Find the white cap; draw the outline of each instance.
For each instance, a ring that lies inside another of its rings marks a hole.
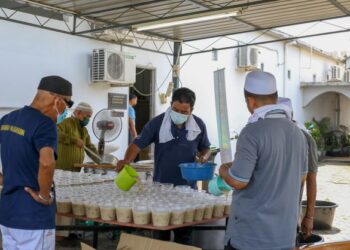
[[[289,110],[293,110],[291,99],[284,97],[279,97],[278,100],[278,102],[276,103],[281,104],[287,106],[289,108],[291,109]]]
[[[258,71],[254,71],[249,73],[248,73],[245,80],[245,84],[244,89],[248,92],[252,94],[259,95],[269,95],[273,94],[277,92],[276,84],[276,80],[274,76],[271,74],[266,72]]]
[[[80,102],[75,109],[77,111],[87,112],[91,112],[92,114],[93,110],[92,108],[88,103],[82,102]]]

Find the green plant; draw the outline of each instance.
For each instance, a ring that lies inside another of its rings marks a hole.
[[[319,151],[323,151],[325,150],[325,146],[324,139],[321,133],[321,131],[317,123],[313,121],[310,121],[305,123],[306,128],[309,130],[312,136],[315,140]]]

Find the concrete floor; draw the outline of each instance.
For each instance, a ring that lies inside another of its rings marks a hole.
[[[317,200],[328,200],[336,203],[340,206],[336,210],[335,217],[332,230],[326,231],[317,231],[314,233],[322,235],[327,242],[329,241],[350,240],[350,201],[349,197],[350,191],[350,164],[342,162],[330,163],[329,160],[326,164],[321,162],[318,175],[318,189]],[[196,231],[193,236],[194,244],[197,246],[207,250],[216,250],[223,249],[223,243],[224,231]],[[111,240],[111,233],[104,232],[99,234],[99,249],[108,250],[116,249],[117,240]],[[56,250],[80,250],[80,240],[66,240],[61,242],[57,242]],[[88,233],[82,241],[92,246],[92,234]]]

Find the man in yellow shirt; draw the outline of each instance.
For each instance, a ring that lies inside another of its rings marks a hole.
[[[97,150],[95,146],[91,143],[90,136],[86,127],[89,122],[93,112],[91,106],[87,103],[81,101],[75,109],[72,116],[63,120],[62,122],[58,124],[58,158],[56,164],[56,168],[66,170],[75,171],[74,164],[79,163],[79,164],[83,163],[85,156],[85,151],[84,146],[85,146],[97,154]],[[87,151],[88,156],[91,158],[95,157]]]

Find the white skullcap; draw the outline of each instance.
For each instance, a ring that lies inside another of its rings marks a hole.
[[[248,73],[245,80],[245,84],[244,89],[248,92],[252,94],[259,95],[269,95],[273,94],[277,92],[276,84],[276,80],[274,76],[271,74],[266,72],[258,71],[254,71],[249,73]]]
[[[284,97],[279,97],[278,100],[278,102],[276,103],[281,104],[287,106],[289,108],[291,109],[289,110],[293,110],[291,99]]]
[[[92,114],[93,110],[92,108],[88,103],[82,102],[80,102],[75,109],[77,111],[87,112],[91,112]]]

